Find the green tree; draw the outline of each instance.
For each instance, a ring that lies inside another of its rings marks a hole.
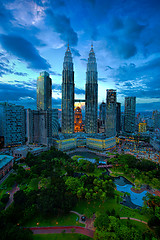
[[[80,179],[72,177],[68,177],[65,183],[67,187],[67,190],[72,192],[72,193],[76,194],[78,190],[81,186],[81,182]]]

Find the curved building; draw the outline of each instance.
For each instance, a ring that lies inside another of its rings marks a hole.
[[[74,131],[74,75],[72,59],[72,55],[68,44],[68,47],[65,53],[64,62],[63,62],[62,81],[62,133],[73,133]]]
[[[93,44],[91,47],[91,49],[89,55],[87,66],[86,78],[85,93],[85,129],[86,133],[97,133],[97,119],[98,101],[98,85],[97,80],[98,76],[97,69],[97,65],[95,55],[93,48]]]

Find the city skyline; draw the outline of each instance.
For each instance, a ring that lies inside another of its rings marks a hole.
[[[152,111],[160,108],[159,74],[160,54],[159,44],[160,28],[158,27],[159,21],[159,13],[160,5],[158,1],[128,1],[124,1],[116,0],[112,2],[91,0],[83,1],[57,1],[55,2],[47,0],[39,1],[16,1],[10,0],[1,3],[0,16],[1,23],[0,26],[0,102],[7,101],[34,109],[36,109],[36,80],[41,71],[47,71],[52,79],[52,95],[53,107],[60,108],[61,104],[61,91],[63,60],[64,54],[66,50],[68,41],[72,52],[75,76],[75,98],[84,99],[85,92],[86,68],[89,50],[92,43],[93,44],[98,66],[98,104],[105,100],[105,89],[117,89],[117,101],[122,103],[122,110],[124,105],[124,97],[129,96],[135,96],[137,100],[137,111]]]

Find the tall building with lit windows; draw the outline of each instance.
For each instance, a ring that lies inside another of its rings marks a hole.
[[[52,81],[49,75],[46,71],[44,71],[40,73],[40,75],[37,80],[37,110],[42,110],[44,111],[53,109],[52,108]]]
[[[63,62],[62,81],[62,133],[73,133],[74,131],[74,73],[73,68],[72,55],[68,44],[68,47],[65,53],[64,62]]]
[[[125,106],[124,121],[124,128],[125,132],[132,133],[136,132],[135,131],[135,120],[136,104],[136,97],[125,97]]]
[[[106,125],[105,123],[106,135],[108,137],[112,137],[116,136],[116,90],[111,89],[107,89],[106,106]]]
[[[87,66],[86,78],[85,93],[85,129],[86,133],[97,133],[98,126],[97,125],[97,120],[98,102],[98,87],[97,78],[98,80],[97,66],[95,54],[93,49],[93,45],[92,44],[91,49],[89,55]]]
[[[23,106],[16,105],[5,102],[4,103],[0,103],[0,136],[3,137],[4,141],[4,145],[5,147],[10,146],[18,145],[26,143],[25,142],[25,111]]]

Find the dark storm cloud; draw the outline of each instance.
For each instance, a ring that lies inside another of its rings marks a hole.
[[[116,18],[112,18],[111,25],[111,26],[107,34],[107,42],[108,40],[107,48],[109,48],[112,52],[125,59],[128,59],[136,55],[136,54],[138,50],[138,46],[137,41],[139,41],[141,34],[146,27],[146,25],[143,25],[139,23],[135,19],[131,18],[122,19],[115,17]]]
[[[137,40],[140,36],[141,32],[145,29],[146,25],[139,24],[137,21],[137,20],[131,18],[127,18],[124,22],[125,22],[124,25],[123,33],[122,33],[126,39],[132,39]]]
[[[9,100],[13,101],[18,100],[21,98],[28,97],[28,96],[34,99],[36,99],[36,90],[34,89],[30,89],[24,88],[24,86],[22,83],[21,87],[17,87],[16,85],[5,84],[5,83],[0,82],[0,101],[5,101]]]
[[[11,23],[12,20],[14,20],[14,18],[11,11],[6,9],[4,6],[4,2],[2,2],[2,0],[0,2],[0,21],[1,27],[5,30],[6,28],[10,28],[12,24]]]
[[[137,52],[137,49],[135,45],[126,41],[127,42],[123,41],[125,42],[120,42],[118,46],[117,45],[117,50],[120,56],[121,56],[125,59],[127,59],[134,56]]]
[[[27,40],[19,36],[7,35],[9,36],[1,34],[0,36],[0,40],[1,44],[4,49],[27,63],[29,68],[36,69],[41,69],[46,70],[50,68],[51,67],[47,61],[43,58],[40,55],[37,49]]]
[[[122,19],[118,18],[119,17],[115,17],[112,19],[111,26],[113,30],[117,30],[122,29],[124,25]]]
[[[75,32],[71,26],[70,19],[64,15],[55,14],[54,12],[50,10],[46,10],[46,24],[53,28],[54,31],[60,34],[60,38],[67,43],[70,42],[68,43],[72,46],[76,46],[78,41],[78,37],[76,32]]]
[[[71,52],[72,52],[74,56],[80,57],[81,56],[78,50],[74,48],[71,48]]]

